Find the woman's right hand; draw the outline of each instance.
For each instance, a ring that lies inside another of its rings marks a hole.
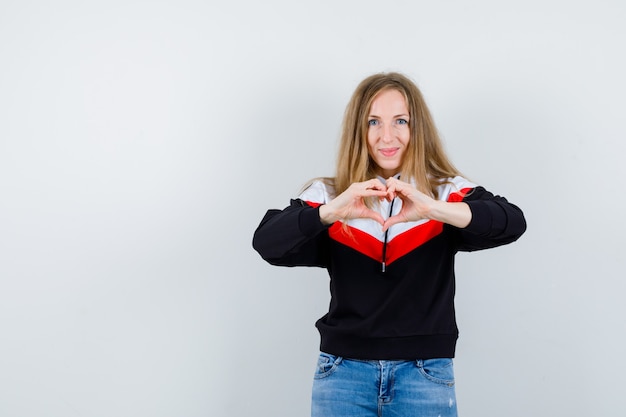
[[[364,198],[369,197],[387,198],[386,186],[379,179],[372,179],[367,181],[352,184],[342,193],[330,202],[320,206],[319,211],[321,221],[325,224],[331,224],[339,220],[347,220],[361,218],[369,218],[374,220],[383,225],[384,221],[382,216],[365,205]]]

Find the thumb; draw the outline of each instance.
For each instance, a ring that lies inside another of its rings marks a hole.
[[[396,215],[388,218],[383,224],[383,232],[387,231],[390,227],[396,224],[401,223],[407,221],[402,217],[399,216],[401,215]]]

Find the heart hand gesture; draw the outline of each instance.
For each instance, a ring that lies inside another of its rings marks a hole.
[[[404,222],[417,221],[423,219],[437,220],[461,228],[467,227],[473,217],[468,204],[461,202],[449,202],[437,200],[417,189],[413,185],[392,177],[383,184],[380,180],[375,179],[353,184],[329,203],[322,205],[319,210],[321,221],[326,224],[331,224],[339,220],[347,220],[359,218],[370,218],[382,225],[384,232],[395,224]],[[376,197],[390,201],[396,198],[402,199],[402,207],[399,213],[384,220],[381,214],[367,207],[364,201],[364,197]]]

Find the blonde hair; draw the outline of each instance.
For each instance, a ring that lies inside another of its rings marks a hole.
[[[371,105],[380,92],[388,90],[396,90],[404,95],[410,115],[409,125],[410,139],[400,169],[400,176],[406,181],[413,180],[419,190],[436,198],[438,197],[437,187],[450,178],[460,174],[445,154],[444,148],[429,110],[418,87],[405,75],[395,72],[373,74],[362,81],[355,90],[345,110],[337,158],[335,178],[324,178],[328,184],[333,186],[336,196],[346,190],[352,183],[365,181],[377,176],[377,166],[369,154],[367,145],[368,117]]]

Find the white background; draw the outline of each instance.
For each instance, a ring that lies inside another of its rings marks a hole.
[[[626,416],[623,398],[626,370],[624,248],[625,67],[626,7],[623,1],[528,0],[524,1],[197,1],[84,1],[2,0],[0,8],[0,416],[12,417],[308,416],[310,388],[319,343],[314,321],[326,311],[328,279],[324,270],[279,268],[265,264],[250,246],[253,232],[267,208],[283,208],[309,178],[332,174],[342,112],[358,81],[376,71],[399,70],[414,79],[426,97],[452,158],[467,177],[518,204],[526,213],[529,229],[517,243],[490,251],[458,255],[457,313],[461,332],[456,358],[457,394],[461,416]]]

